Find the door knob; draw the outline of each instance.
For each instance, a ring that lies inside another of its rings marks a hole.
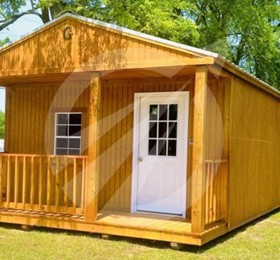
[[[139,157],[138,159],[141,163],[143,161],[143,157]]]

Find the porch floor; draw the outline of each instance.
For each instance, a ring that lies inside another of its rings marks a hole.
[[[137,238],[181,243],[186,244],[200,245],[226,232],[226,227],[225,223],[220,222],[211,227],[202,234],[196,234],[191,232],[191,224],[189,220],[177,217],[160,215],[136,213],[114,212],[103,211],[98,213],[97,220],[92,223],[86,222],[84,216],[80,214],[57,213],[29,210],[0,208],[0,222],[15,224],[46,227],[62,229],[80,231],[103,234]]]
[[[149,230],[163,232],[174,233],[178,233],[182,235],[191,233],[191,225],[190,221],[179,217],[169,216],[150,214],[139,213],[111,212],[105,211],[99,213],[97,217],[95,224],[108,226],[117,227],[131,228],[139,230]]]

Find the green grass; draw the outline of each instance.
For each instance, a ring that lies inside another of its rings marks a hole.
[[[202,247],[185,246],[182,251],[175,251],[169,248],[169,244],[167,243],[136,239],[118,238],[111,240],[103,240],[97,235],[91,235],[83,233],[67,232],[48,229],[35,228],[31,231],[22,231],[19,226],[0,224],[0,259],[76,259],[80,260],[85,259],[185,259],[280,259],[280,209],[252,223],[230,233]]]

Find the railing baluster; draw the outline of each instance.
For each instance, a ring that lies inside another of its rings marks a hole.
[[[74,158],[73,161],[73,206],[76,211],[77,201],[77,162],[76,160],[78,159]]]
[[[16,156],[15,159],[15,178],[14,193],[14,199],[15,207],[17,207],[18,199],[19,184],[18,179],[18,156]]]
[[[206,179],[205,183],[206,185],[205,189],[206,201],[206,208],[205,212],[206,216],[206,221],[204,222],[208,223],[210,220],[210,213],[211,215],[210,208],[211,202],[210,189],[211,181],[210,183],[211,171],[211,164],[209,163],[207,163],[206,172]]]
[[[66,206],[67,208],[68,204],[68,184],[69,186],[68,181],[69,183],[68,178],[68,160],[66,156],[64,158],[64,206]]]
[[[85,160],[83,157],[82,162],[82,175],[81,180],[82,178],[81,183],[82,187],[81,188],[81,208],[83,212],[85,206],[85,204],[84,206],[85,200],[85,182],[84,184],[85,176],[85,171],[86,167]]]
[[[213,200],[213,217],[212,221],[215,222],[218,216],[217,215],[217,201],[218,197],[216,196],[218,196],[217,191],[219,187],[217,187],[218,182],[217,169],[218,163],[213,163],[213,190],[212,194]]]
[[[26,196],[26,159],[27,159],[24,155],[23,160],[23,171],[22,169],[23,175],[23,184],[22,195],[22,199],[23,207],[25,210]]]
[[[33,208],[34,202],[34,193],[35,185],[34,170],[34,156],[32,156],[31,159],[31,166],[30,164],[31,169],[31,173],[30,180],[31,184],[30,191],[30,203],[31,208]]]
[[[51,201],[51,159],[49,156],[47,159],[47,210],[50,211]]]
[[[10,166],[11,162],[10,156],[8,156],[7,167],[7,199],[6,199],[8,207],[9,207],[10,201],[10,192],[11,194],[10,185],[11,187],[10,181],[11,183],[10,177],[11,173],[10,172],[11,164]]]
[[[60,190],[59,173],[59,166],[60,160],[59,162],[59,157],[56,157],[55,164],[55,204],[56,212],[58,211],[59,203],[59,196],[60,198],[59,194]]]
[[[42,181],[43,177],[42,174],[43,176],[42,167],[42,161],[43,157],[41,156],[39,156],[39,196],[38,201],[40,210],[42,208],[42,204],[43,190],[42,185],[43,185]]]
[[[214,201],[213,194],[213,181],[214,167],[214,163],[211,163],[210,169],[209,182],[210,182],[209,189],[210,205],[210,222],[213,222],[213,199]]]

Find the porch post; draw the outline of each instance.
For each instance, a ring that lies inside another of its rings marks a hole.
[[[99,149],[98,124],[100,105],[101,81],[100,77],[98,73],[96,73],[92,77],[89,88],[89,94],[88,117],[88,163],[86,181],[85,186],[86,190],[85,199],[85,220],[88,222],[93,222],[96,220],[98,203],[97,205],[98,195],[98,161]]]
[[[192,223],[192,232],[196,233],[200,233],[204,231],[205,221],[205,207],[204,194],[205,180],[204,176],[205,144],[204,142],[205,138],[205,127],[207,88],[207,73],[208,69],[207,66],[197,66],[196,69],[195,79],[194,100],[194,114],[193,137],[193,145],[192,168]]]

